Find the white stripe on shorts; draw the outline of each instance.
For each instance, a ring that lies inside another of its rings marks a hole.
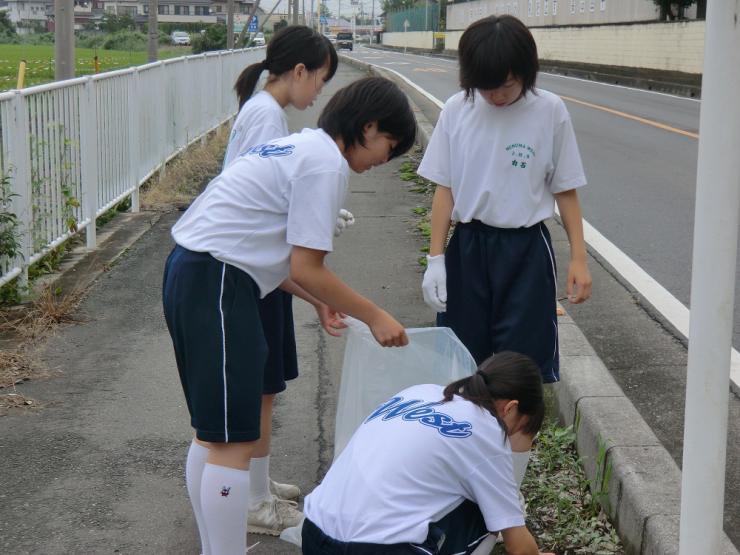
[[[219,311],[221,320],[222,340],[222,370],[224,394],[224,424],[225,442],[228,442],[228,422],[227,399],[226,363],[226,349],[225,326],[222,302],[224,290],[225,272],[226,264],[222,262],[221,289],[219,299]]]
[[[554,290],[553,294],[555,299],[557,299],[557,283],[556,272],[555,268],[554,257],[547,240],[542,229],[543,223],[540,223],[540,227],[539,229],[550,258],[554,284]],[[553,359],[554,361],[557,354],[558,335],[557,322],[555,318],[553,322],[555,329],[555,338],[553,354]]]

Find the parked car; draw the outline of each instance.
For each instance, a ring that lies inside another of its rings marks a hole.
[[[341,32],[336,34],[336,49],[348,49],[352,52],[354,42],[353,35],[350,31],[345,33]]]
[[[329,38],[330,43],[335,44],[336,44],[337,40],[337,35],[326,33],[325,35],[328,40]]]
[[[171,35],[171,41],[173,45],[183,45],[187,46],[191,44],[190,36],[187,32],[181,31],[173,31]]]
[[[256,46],[263,46],[266,44],[265,37],[263,32],[257,32],[253,39],[253,45]]]

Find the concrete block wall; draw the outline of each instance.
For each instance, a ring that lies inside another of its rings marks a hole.
[[[387,46],[415,48],[420,49],[432,50],[434,45],[433,31],[424,32],[420,31],[408,31],[406,32],[385,32],[382,36],[382,44]]]
[[[531,28],[541,59],[568,62],[674,71],[701,75],[703,68],[705,21],[687,21],[672,23],[656,23],[575,27]],[[464,31],[448,31],[445,40],[445,50],[457,50],[460,37]]]

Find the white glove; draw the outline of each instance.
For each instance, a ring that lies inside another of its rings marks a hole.
[[[427,269],[424,274],[422,285],[423,295],[425,301],[428,306],[437,312],[445,312],[447,297],[445,259],[444,254],[434,256],[427,255]]]
[[[354,225],[355,219],[352,213],[344,209],[340,209],[337,219],[335,228],[334,232],[334,236],[337,237],[343,232],[345,228]]]

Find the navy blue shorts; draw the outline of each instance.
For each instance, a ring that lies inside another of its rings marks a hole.
[[[286,390],[286,381],[298,378],[298,366],[292,304],[292,295],[277,288],[259,301],[258,305],[264,334],[267,341],[269,352],[264,374],[263,394],[275,394]]]
[[[556,307],[556,266],[549,232],[543,221],[528,228],[496,228],[474,221],[457,225],[445,253],[445,262],[447,274],[447,310],[437,316],[437,325],[450,327],[471,353],[478,365],[494,353],[506,350],[528,355],[539,365],[544,383],[559,382],[559,358]]]
[[[478,505],[466,499],[462,504],[440,520],[429,525],[429,533],[424,543],[420,544],[403,543],[395,544],[380,544],[353,542],[342,542],[334,539],[327,535],[309,519],[304,520],[302,531],[302,554],[307,555],[396,555],[418,554],[438,555],[467,554],[472,553],[478,545],[488,534],[484,519]]]
[[[168,257],[165,267],[163,283],[163,301],[165,317],[173,343],[179,373],[193,427],[199,440],[213,442],[244,442],[257,440],[260,436],[260,412],[267,347],[258,310],[259,289],[250,276],[241,270],[217,260],[207,253],[200,253],[176,246]]]

